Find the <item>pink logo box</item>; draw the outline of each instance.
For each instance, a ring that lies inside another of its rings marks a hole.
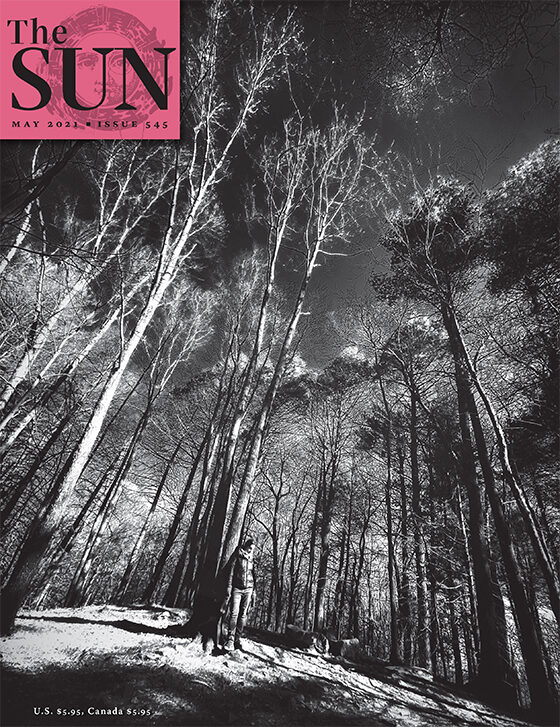
[[[108,0],[100,4],[88,0],[0,0],[0,139],[177,139],[180,134],[179,120],[180,100],[179,0]]]

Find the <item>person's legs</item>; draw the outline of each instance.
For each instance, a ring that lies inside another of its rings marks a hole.
[[[228,634],[226,644],[225,646],[226,650],[230,650],[234,648],[234,642],[242,597],[242,591],[234,588],[231,597],[231,609],[228,627]]]
[[[237,622],[237,627],[235,631],[235,637],[234,644],[236,648],[241,648],[241,638],[247,617],[252,594],[252,588],[248,588],[240,592],[240,599],[239,612]]]

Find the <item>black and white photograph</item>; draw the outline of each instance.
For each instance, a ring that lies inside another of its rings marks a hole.
[[[103,138],[9,138],[0,147],[0,435],[2,727],[238,726],[281,727],[524,727],[559,724],[560,660],[559,337],[559,205],[560,171],[558,2],[544,0],[179,0],[180,47],[159,52],[178,55],[180,75],[170,86],[180,100],[180,138],[162,138],[164,128],[147,121],[158,138]],[[96,35],[78,68],[61,67],[76,87],[89,74],[92,109],[108,55]],[[116,79],[127,63],[161,108],[167,100],[144,63],[124,53],[111,67]],[[47,96],[47,82],[24,68],[20,74]],[[132,118],[124,100],[103,119]]]

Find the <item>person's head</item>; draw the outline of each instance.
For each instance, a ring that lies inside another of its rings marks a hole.
[[[254,546],[254,540],[250,537],[246,537],[242,545],[243,550],[248,551],[249,551],[253,550]]]

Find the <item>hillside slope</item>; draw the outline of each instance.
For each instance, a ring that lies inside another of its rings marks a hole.
[[[332,656],[281,648],[258,638],[245,640],[243,652],[216,656],[205,654],[200,642],[164,635],[165,628],[181,621],[182,613],[163,610],[122,609],[108,606],[21,613],[15,634],[2,640],[2,727],[13,725],[231,725],[353,725],[413,727],[485,726],[512,727],[528,724],[500,714],[466,696],[451,692],[422,677],[421,673],[375,665],[354,665]]]

